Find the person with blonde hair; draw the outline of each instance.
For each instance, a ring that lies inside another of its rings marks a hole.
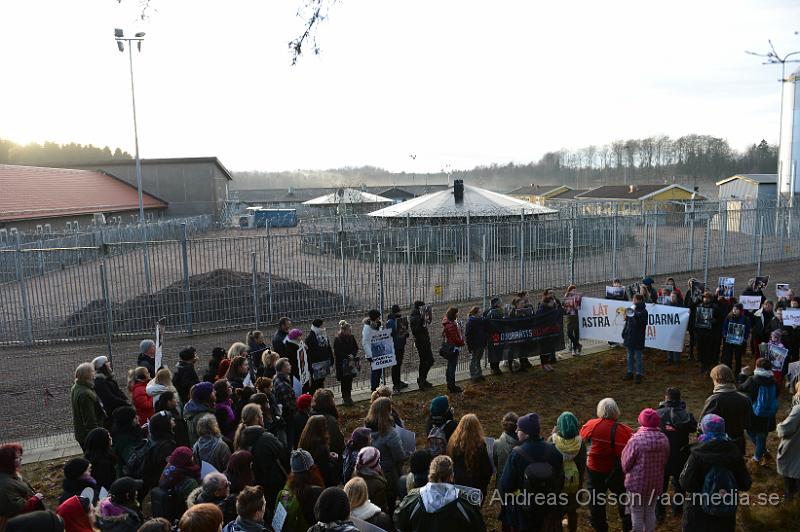
[[[104,425],[105,413],[94,390],[95,369],[92,363],[87,362],[79,365],[75,371],[75,380],[70,392],[70,396],[73,418],[75,439],[85,451],[86,437],[91,430]]]
[[[193,447],[193,452],[197,463],[207,462],[213,466],[219,471],[224,471],[226,468],[231,455],[230,449],[227,444],[223,441],[219,426],[216,417],[212,414],[205,414],[199,418],[196,428],[199,437]]]
[[[177,398],[179,395],[172,382],[172,372],[167,368],[165,367],[158,370],[154,378],[146,385],[146,393],[151,398],[154,406],[162,394],[168,391],[173,392]]]
[[[245,343],[239,342],[234,342],[229,348],[227,354],[227,358],[231,360],[238,356],[242,356],[247,357],[248,351],[248,347]]]
[[[344,490],[348,497],[350,504],[350,517],[359,519],[386,531],[390,531],[394,530],[394,525],[390,516],[382,511],[380,507],[372,503],[369,498],[367,484],[363,478],[359,477],[354,477],[347,482],[344,486]]]
[[[462,417],[447,444],[447,455],[451,457],[453,461],[455,483],[479,489],[484,496],[486,495],[488,484],[493,472],[493,467],[486,444],[484,430],[476,414],[469,413]]]
[[[408,457],[402,446],[401,441],[394,424],[391,413],[391,400],[385,397],[381,397],[371,404],[364,425],[371,430],[372,446],[380,451],[380,465],[388,484],[387,488],[388,510],[393,511],[401,465]]]
[[[352,333],[352,326],[346,321],[342,319],[339,323],[339,329],[333,341],[333,349],[336,379],[341,383],[341,392],[344,406],[352,406],[354,403],[351,396],[352,392],[352,383],[354,378],[360,370],[360,362],[358,356],[358,345],[356,340]]]
[[[273,378],[276,372],[275,364],[280,357],[279,354],[269,349],[265,349],[261,355],[261,363],[256,372],[257,378]]]

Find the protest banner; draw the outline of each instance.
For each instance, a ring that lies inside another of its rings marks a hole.
[[[786,298],[789,296],[790,286],[788,283],[776,283],[776,297],[781,298]]]
[[[753,296],[743,295],[739,297],[739,302],[742,303],[744,310],[758,310],[761,305],[761,296],[755,295]]]
[[[796,327],[800,327],[800,309],[792,308],[788,308],[783,310],[783,325],[786,326]]]
[[[538,348],[538,352],[543,354],[552,353],[564,349],[564,339],[562,331],[563,325],[562,315],[559,309],[554,309],[549,312],[516,318],[490,319],[488,324],[489,342],[491,346],[500,348],[513,345],[532,350]]]
[[[732,298],[734,295],[735,278],[731,277],[719,277],[719,280],[718,284],[720,295],[727,298]]]
[[[580,338],[612,342],[622,342],[622,332],[625,322],[625,311],[632,305],[628,302],[583,297],[579,316]],[[684,340],[689,318],[689,308],[669,306],[654,304],[647,304],[648,318],[648,324],[646,328],[645,343],[646,347],[676,352],[682,352],[684,345]]]
[[[165,329],[163,325],[160,320],[156,323],[155,336],[155,343],[156,347],[155,360],[155,368],[157,372],[163,365],[162,363],[163,359],[163,338]],[[154,375],[150,377],[155,377]]]
[[[390,329],[382,329],[372,334],[370,344],[372,357],[371,360],[371,370],[383,369],[397,365],[394,349],[394,345]]]
[[[310,373],[308,361],[307,350],[305,343],[301,342],[297,352],[298,366],[299,366],[298,371],[300,377],[300,381],[301,385],[304,385],[310,381]]]
[[[625,287],[621,286],[618,287],[614,286],[606,286],[605,289],[606,298],[614,300],[625,300]]]

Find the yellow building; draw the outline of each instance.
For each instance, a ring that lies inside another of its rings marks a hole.
[[[555,196],[572,190],[572,188],[564,185],[540,185],[532,183],[531,184],[517,188],[506,194],[515,198],[535,204],[539,205],[543,205],[545,201]]]

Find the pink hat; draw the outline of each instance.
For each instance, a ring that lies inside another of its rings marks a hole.
[[[288,334],[288,338],[291,340],[295,340],[301,337],[303,332],[299,329],[296,329],[296,328],[291,330]]]
[[[659,428],[661,419],[656,411],[650,408],[646,408],[639,414],[638,418],[638,422],[642,427],[655,428]]]

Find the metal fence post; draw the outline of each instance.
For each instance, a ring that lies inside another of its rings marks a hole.
[[[726,246],[727,236],[728,216],[728,212],[727,207],[722,213],[722,227],[721,248],[720,267],[723,268],[726,266]]]
[[[190,289],[188,251],[188,243],[186,223],[181,223],[181,246],[183,269],[184,306],[185,319],[187,328],[187,335],[193,336],[193,322],[192,303]]]
[[[520,256],[520,270],[519,277],[520,283],[519,290],[524,290],[525,284],[525,257],[524,234],[523,230],[524,218],[524,207],[520,216],[520,224],[519,228],[520,236],[519,246]]]
[[[384,273],[382,257],[382,245],[379,241],[377,245],[378,275],[379,273],[379,306],[381,314],[381,320],[383,323],[383,313],[385,305],[384,282]]]
[[[612,219],[612,256],[611,260],[612,278],[617,278],[618,274],[617,269],[617,250],[618,244],[617,240],[618,236],[618,227],[617,229],[618,221],[619,209],[618,205],[615,205],[613,210]]]
[[[657,203],[654,208],[652,230],[653,233],[652,238],[652,256],[651,271],[651,275],[655,275],[658,273],[657,268],[657,238],[659,222],[658,205],[657,207]]]
[[[23,313],[23,318],[25,329],[25,341],[26,345],[33,345],[33,331],[31,311],[29,304],[28,291],[22,261],[22,251],[20,234],[17,231],[16,237],[15,268],[17,281],[19,286],[20,296]]]
[[[694,234],[695,230],[694,225],[694,212],[692,211],[690,220],[689,221],[689,240],[688,245],[689,249],[688,270],[693,272],[693,262],[694,248]]]
[[[644,242],[642,257],[642,276],[643,278],[647,276],[648,248],[649,242],[648,235],[649,237],[648,231],[649,225],[647,216],[643,213],[644,226],[643,227],[643,244]]]
[[[467,271],[467,299],[472,299],[472,294],[471,286],[472,280],[472,271],[471,248],[471,228],[469,211],[467,211],[466,218],[466,243],[465,247],[466,249]]]
[[[760,218],[759,231],[759,251],[757,257],[757,276],[761,276],[761,271],[763,251],[764,241],[764,217],[763,214]]]
[[[406,278],[408,297],[408,302],[409,306],[413,306],[413,292],[411,278],[412,267],[411,262],[410,232],[411,221],[409,212],[406,215],[406,251],[405,255],[406,261]],[[344,264],[343,266],[343,272],[344,270]],[[469,224],[469,217],[468,222]]]
[[[341,270],[341,293],[342,311],[346,310],[346,270],[345,259],[344,238],[344,234],[342,231],[340,241],[340,248]]]
[[[269,319],[273,319],[274,315],[272,287],[272,274],[271,241],[271,225],[270,220],[266,220],[267,244],[267,273],[268,295],[268,299]]]
[[[780,227],[779,240],[779,258],[782,259],[784,258],[784,238],[786,233],[785,220],[785,210],[782,206],[779,213],[779,223]]]
[[[705,229],[705,233],[703,253],[703,277],[705,286],[708,287],[709,254],[710,238],[710,230],[711,216],[709,215],[706,222]]]
[[[574,226],[574,222],[570,221],[568,229],[569,249],[569,282],[566,284],[575,284],[575,249]]]
[[[251,252],[252,287],[252,293],[254,316],[255,329],[259,328],[260,319],[258,286],[257,271],[257,259],[256,252]]]
[[[486,240],[486,236],[485,231],[482,236],[482,253],[483,275],[483,307],[485,311],[487,309],[488,295],[488,276],[487,257]]]
[[[112,344],[113,332],[113,318],[107,274],[107,266],[105,260],[100,260],[100,273],[102,289],[102,296],[105,303],[106,317],[106,337],[108,357],[113,366]]]

